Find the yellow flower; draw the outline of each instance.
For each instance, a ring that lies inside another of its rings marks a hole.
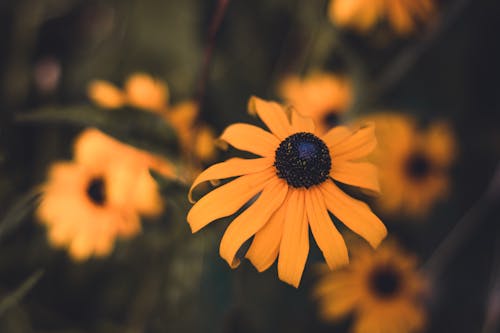
[[[47,182],[42,186],[43,194],[37,215],[42,224],[47,226],[49,240],[54,247],[67,248],[71,256],[76,260],[84,260],[91,256],[104,256],[110,253],[116,237],[131,237],[140,231],[140,215],[152,217],[162,213],[163,205],[156,183],[149,173],[149,168],[155,169],[165,175],[172,177],[172,169],[166,161],[135,149],[119,142],[94,129],[87,129],[80,135],[75,144],[75,162],[56,162],[51,168]]]
[[[158,111],[164,110],[168,104],[169,91],[166,83],[158,79],[155,79],[148,75],[143,73],[135,73],[126,80],[125,89],[129,104],[145,110]]]
[[[168,123],[172,125],[178,136],[182,151],[188,154],[194,154],[197,158],[203,162],[207,162],[213,160],[216,154],[215,147],[215,134],[209,126],[203,124],[197,125],[195,123],[199,113],[199,108],[196,102],[190,100],[178,103],[169,109],[169,111],[164,114],[164,117]]]
[[[203,182],[238,177],[202,197],[189,211],[187,219],[192,231],[196,232],[213,221],[234,214],[247,203],[251,203],[228,227],[221,241],[220,254],[233,269],[241,262],[236,256],[243,243],[254,236],[246,256],[260,272],[270,267],[278,256],[278,274],[280,279],[296,287],[299,285],[309,250],[309,227],[330,268],[341,266],[348,262],[347,248],[341,235],[328,215],[328,210],[351,229],[367,240],[375,248],[386,235],[386,227],[371,211],[367,205],[346,195],[332,180],[378,192],[376,169],[370,163],[354,162],[373,150],[376,144],[373,126],[369,125],[354,132],[344,127],[337,127],[322,135],[317,133],[313,121],[291,110],[291,122],[282,106],[253,97],[249,103],[249,111],[257,114],[271,132],[246,124],[233,124],[224,131],[220,139],[233,147],[260,156],[254,159],[235,158],[212,166],[199,175],[191,187],[191,191]]]
[[[340,26],[350,27],[362,32],[366,32],[372,28],[380,21],[384,19],[397,34],[406,35],[414,31],[418,23],[427,21],[435,14],[435,5],[433,0],[331,0],[329,7],[329,16],[332,21]]]
[[[354,322],[352,332],[357,333],[369,333],[373,332],[386,333],[409,333],[423,330],[426,316],[422,302],[422,298],[426,290],[426,282],[417,270],[415,257],[404,252],[394,243],[386,243],[379,247],[376,252],[364,247],[359,247],[354,251],[352,262],[341,270],[334,272],[325,272],[315,291],[315,295],[319,299],[321,315],[326,320],[336,321],[346,317],[350,312],[354,314]]]
[[[280,95],[284,98],[286,102],[294,106],[305,116],[312,118],[316,125],[318,133],[325,133],[334,126],[338,125],[339,117],[350,107],[352,100],[352,89],[350,81],[347,79],[333,74],[318,72],[315,72],[303,79],[296,76],[291,76],[284,79],[280,86]]]
[[[124,92],[107,81],[99,80],[92,81],[88,87],[88,95],[91,100],[98,105],[104,108],[108,108],[112,109],[121,107],[128,105],[141,109],[156,112],[163,112],[168,106],[169,91],[167,84],[161,80],[155,79],[149,75],[144,73],[134,73],[126,80]]]
[[[169,91],[168,86],[164,81],[154,78],[149,75],[142,73],[134,73],[126,80],[124,91],[122,91],[110,83],[102,80],[96,80],[90,83],[88,89],[88,96],[95,103],[101,107],[108,109],[114,109],[129,105],[140,109],[154,112],[161,116],[175,131],[179,139],[181,149],[185,155],[194,156],[201,162],[208,162],[213,160],[216,154],[214,142],[215,140],[215,135],[212,129],[208,126],[202,123],[198,124],[196,123],[199,113],[199,108],[196,102],[189,100],[178,103],[173,106],[169,106]]]
[[[418,129],[414,119],[408,116],[386,113],[380,113],[364,119],[376,122],[376,134],[379,141],[379,147],[373,156],[379,166],[381,187],[383,195],[378,198],[378,204],[386,214],[405,213],[417,216],[425,216],[436,201],[446,196],[449,186],[448,172],[456,152],[454,137],[448,124],[441,122],[430,124],[426,130]]]

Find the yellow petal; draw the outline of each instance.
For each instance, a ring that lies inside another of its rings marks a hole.
[[[128,78],[125,84],[125,90],[130,104],[136,107],[152,111],[162,111],[167,107],[169,95],[168,87],[165,82],[155,79],[149,75],[144,73],[135,73]]]
[[[328,131],[328,132],[321,137],[321,138],[325,143],[328,147],[332,147],[336,146],[336,145],[349,137],[352,133],[347,127],[343,126],[336,126]]]
[[[221,241],[220,248],[220,256],[225,259],[232,268],[239,266],[239,259],[235,257],[237,252],[245,241],[251,237],[265,225],[273,214],[282,204],[287,192],[288,186],[285,182],[277,178],[269,182],[264,188],[258,199],[232,222],[227,229]]]
[[[220,139],[240,150],[247,151],[262,156],[274,156],[277,148],[280,142],[274,135],[258,127],[247,124],[238,123],[228,126],[221,135]]]
[[[273,167],[260,172],[242,176],[212,191],[202,198],[192,207],[187,216],[187,220],[190,225],[192,232],[196,232],[214,220],[233,214],[248,201],[262,190],[265,184],[270,178],[275,177],[275,172]]]
[[[271,266],[277,258],[279,251],[286,211],[288,206],[287,203],[287,198],[285,198],[284,202],[272,216],[266,225],[257,232],[246,254],[246,258],[249,259],[259,272],[263,272]]]
[[[377,247],[387,234],[386,228],[380,220],[370,209],[365,203],[350,197],[344,193],[331,181],[325,181],[320,187],[324,197],[325,202],[329,211],[331,212],[347,226],[353,231],[361,236],[369,242],[373,247]]]
[[[286,212],[285,223],[280,247],[278,263],[278,275],[281,280],[292,285],[297,288],[299,286],[309,251],[309,244],[308,225],[306,213],[304,206],[304,190],[290,189],[291,194],[288,200],[288,207]]]
[[[125,101],[125,95],[116,87],[110,83],[106,81],[100,80],[95,80],[90,83],[87,90],[87,93],[90,99],[100,107],[113,109],[114,108],[118,108],[124,105]]]
[[[273,158],[244,159],[240,158],[233,158],[224,162],[213,165],[204,171],[196,178],[191,187],[188,194],[189,202],[194,203],[192,196],[192,191],[200,184],[207,181],[216,180],[234,177],[246,174],[249,174],[261,171],[273,165]]]
[[[315,126],[313,121],[311,118],[302,116],[298,111],[292,110],[292,127],[294,132],[303,132],[314,133],[315,131]]]
[[[344,265],[349,262],[348,252],[344,240],[339,232],[336,228],[328,213],[325,203],[320,190],[314,186],[305,193],[305,205],[310,226],[313,235],[316,242],[323,253],[325,260],[330,268],[333,269]]]
[[[281,105],[275,102],[271,102],[263,100],[254,96],[249,99],[248,105],[248,109],[250,113],[258,115],[260,119],[264,122],[269,129],[278,139],[283,140],[290,135],[291,135],[292,131],[286,114]]]
[[[375,128],[374,123],[370,123],[356,131],[350,136],[346,138],[337,144],[330,146],[331,155],[335,158],[346,160],[358,159],[364,157],[374,150],[377,143],[375,135]]]
[[[378,171],[375,165],[368,163],[356,163],[344,161],[338,161],[334,159],[332,162],[332,168],[329,175],[336,180],[343,183],[367,189],[379,193],[380,189],[378,178]]]

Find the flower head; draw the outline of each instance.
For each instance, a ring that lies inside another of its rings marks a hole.
[[[372,28],[380,21],[384,19],[397,34],[406,35],[414,31],[418,23],[426,21],[434,15],[435,9],[434,0],[331,0],[329,7],[329,16],[332,21],[340,26],[350,27],[362,32],[366,32]]]
[[[57,162],[51,167],[47,182],[42,186],[43,194],[37,215],[42,224],[47,226],[49,240],[53,246],[67,248],[71,256],[76,260],[84,260],[91,256],[104,256],[110,253],[117,237],[131,237],[140,231],[140,216],[156,216],[162,212],[163,206],[157,185],[149,173],[150,167],[172,178],[173,170],[166,161],[121,143],[94,129],[87,129],[79,136],[75,144],[75,162]]]
[[[332,213],[352,230],[367,240],[375,248],[386,235],[386,228],[364,203],[348,196],[333,182],[332,178],[340,182],[378,192],[376,169],[370,163],[354,162],[373,150],[376,145],[373,126],[369,125],[353,131],[345,127],[337,127],[322,135],[318,133],[312,120],[304,117],[295,111],[291,110],[291,122],[282,106],[253,97],[249,103],[249,111],[257,114],[272,132],[247,124],[235,124],[228,127],[223,133],[220,139],[233,147],[260,156],[254,159],[235,158],[212,166],[199,175],[191,187],[191,191],[202,182],[237,177],[202,197],[188,213],[187,220],[194,233],[214,220],[234,214],[246,204],[255,199],[229,226],[221,240],[220,254],[234,269],[240,262],[237,253],[243,243],[254,237],[246,256],[260,272],[270,267],[278,256],[278,274],[280,279],[296,287],[299,285],[309,250],[309,227],[330,268],[341,266],[348,262],[347,248],[341,235],[334,225],[328,213]]]
[[[354,333],[376,332],[399,333],[407,333],[419,331],[423,328],[425,321],[425,313],[422,302],[426,287],[426,282],[423,276],[418,273],[415,258],[401,250],[395,243],[390,242],[381,246],[375,251],[360,246],[354,251],[352,263],[336,273],[325,272],[318,284],[315,293],[320,303],[321,316],[326,320],[338,320],[344,318],[350,313],[354,313]]]
[[[296,76],[291,76],[284,79],[280,86],[280,93],[287,103],[294,106],[305,116],[312,118],[317,128],[318,133],[325,133],[333,127],[339,124],[339,119],[343,113],[347,111],[351,104],[352,100],[352,88],[349,80],[340,76],[328,73],[315,72],[302,79]]]
[[[386,113],[371,115],[368,119],[377,123],[377,137],[379,141],[379,147],[373,156],[380,169],[380,181],[383,194],[378,199],[378,203],[381,209],[387,214],[404,213],[422,217],[427,214],[437,200],[443,198],[447,193],[449,186],[448,172],[456,153],[454,137],[448,124],[444,122],[436,122],[429,125],[427,129],[419,129],[414,119],[408,116]]]
[[[128,105],[136,107],[140,109],[156,112],[163,112],[168,106],[169,91],[166,83],[147,74],[143,73],[135,73],[126,79],[124,90],[123,91],[107,81],[99,80],[92,81],[88,87],[88,95],[96,104],[104,108],[114,109]]]

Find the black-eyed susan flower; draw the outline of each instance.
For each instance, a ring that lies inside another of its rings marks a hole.
[[[435,14],[435,5],[433,0],[331,0],[328,11],[330,19],[336,24],[340,26],[352,28],[362,32],[366,32],[378,24],[380,21],[385,20],[394,31],[401,35],[406,35],[414,31],[418,23],[427,21]]]
[[[187,220],[193,232],[198,231],[214,220],[234,214],[246,204],[255,199],[228,227],[221,241],[220,254],[233,269],[241,263],[237,253],[243,243],[254,237],[245,255],[260,272],[270,267],[278,256],[278,274],[280,279],[296,287],[299,285],[309,251],[309,227],[329,266],[333,268],[346,264],[348,260],[347,248],[341,235],[334,225],[328,213],[332,213],[347,226],[367,240],[375,248],[386,235],[386,227],[371,211],[367,205],[346,195],[332,180],[374,191],[379,190],[375,167],[367,162],[355,162],[372,151],[376,144],[373,125],[368,125],[353,132],[345,127],[337,127],[322,135],[317,133],[314,122],[291,110],[291,122],[282,106],[253,97],[249,102],[249,111],[258,115],[271,132],[246,124],[233,124],[224,131],[220,139],[233,147],[260,156],[254,159],[235,158],[212,166],[199,175],[191,187],[191,191],[202,182],[238,177],[203,196],[189,211]]]
[[[381,113],[366,118],[376,123],[376,134],[380,145],[372,157],[379,166],[382,195],[377,198],[377,202],[384,213],[389,214],[398,214],[402,213],[420,217],[425,216],[436,201],[445,197],[449,188],[449,169],[454,159],[456,152],[454,137],[450,126],[444,122],[431,123],[427,128],[422,129],[417,126],[415,119],[408,116],[388,113]]]
[[[315,294],[319,301],[321,316],[327,321],[337,321],[352,313],[354,321],[352,331],[356,333],[369,333],[373,332],[386,333],[408,333],[421,331],[425,324],[426,315],[423,300],[427,288],[425,279],[417,270],[417,262],[415,257],[406,253],[396,244],[389,242],[381,246],[375,251],[365,247],[358,247],[353,253],[353,259],[349,265],[336,272],[325,272],[315,290]]]
[[[199,114],[199,108],[197,103],[191,100],[182,101],[174,105],[169,105],[169,91],[167,83],[144,73],[134,73],[127,78],[123,91],[107,81],[99,80],[92,81],[88,87],[88,97],[99,106],[108,109],[116,109],[127,105],[156,113],[165,121],[172,126],[178,136],[182,152],[193,162],[193,157],[203,163],[212,161],[215,157],[215,134],[212,128],[201,122],[197,121]],[[191,165],[194,170],[199,167]]]
[[[47,182],[42,186],[43,196],[37,211],[37,217],[48,229],[48,239],[54,247],[67,248],[72,258],[76,260],[84,260],[91,256],[104,256],[109,254],[117,237],[127,238],[137,234],[141,229],[140,216],[154,217],[162,212],[163,206],[157,185],[149,173],[149,167],[169,177],[173,177],[173,170],[166,161],[126,145],[94,129],[87,129],[76,140],[74,151],[76,161],[55,163],[51,168]]]
[[[102,80],[96,80],[91,82],[88,87],[88,95],[91,100],[98,105],[104,108],[114,109],[129,105],[141,109],[156,112],[162,112],[168,107],[169,91],[167,84],[163,81],[155,78],[147,74],[138,72],[133,74],[127,78],[123,91],[109,82]]]
[[[291,76],[284,79],[279,88],[281,97],[288,103],[294,106],[305,116],[312,118],[317,128],[318,133],[325,133],[333,127],[339,124],[339,119],[342,114],[348,110],[352,102],[352,87],[350,82],[347,78],[333,74],[324,72],[314,72],[302,79],[296,76]]]

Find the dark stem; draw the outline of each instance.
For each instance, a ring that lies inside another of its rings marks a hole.
[[[227,8],[229,4],[230,0],[219,0],[209,28],[207,43],[206,45],[202,62],[201,72],[199,81],[197,97],[196,99],[198,103],[199,110],[201,111],[204,100],[207,84],[209,76],[209,68],[212,58],[216,40],[216,35],[220,27],[222,21],[225,15]]]

